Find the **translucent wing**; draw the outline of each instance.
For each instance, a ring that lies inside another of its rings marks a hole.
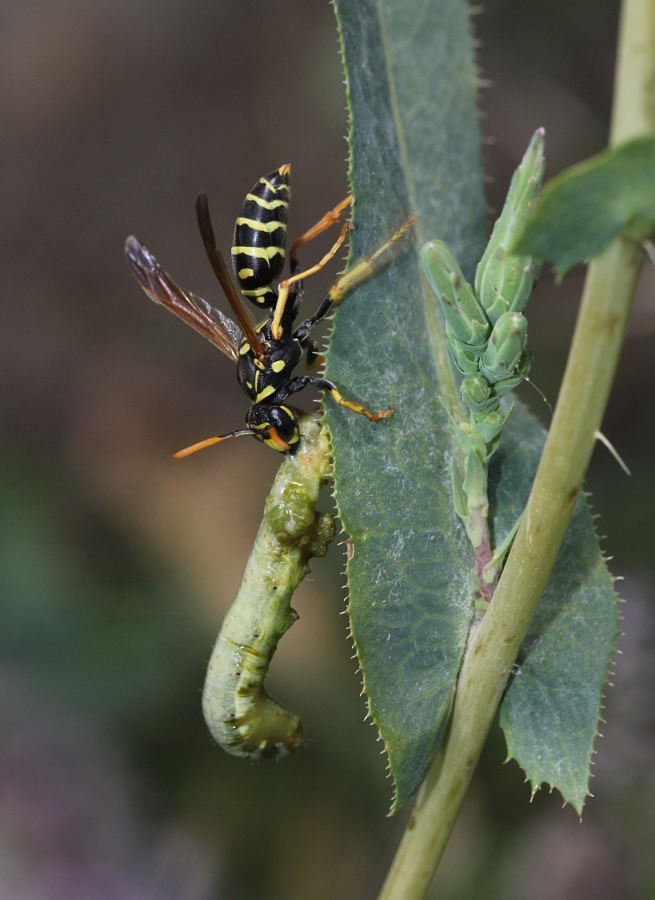
[[[242,330],[255,355],[260,359],[265,355],[254,326],[228,271],[223,257],[216,244],[209,211],[208,201],[205,193],[199,193],[196,202],[196,210],[199,227],[208,258],[216,276],[223,289]]]
[[[226,316],[219,310],[213,307],[205,300],[192,292],[188,292],[187,296],[202,310],[206,311],[207,314],[219,328],[223,329],[237,348],[242,340],[243,334],[239,326],[233,320]]]
[[[162,305],[184,321],[207,339],[232,360],[236,361],[238,357],[238,346],[241,340],[241,330],[234,322],[212,307],[200,297],[181,289],[161,266],[155,257],[131,235],[126,241],[125,250],[127,261],[137,280],[145,292],[153,301]]]

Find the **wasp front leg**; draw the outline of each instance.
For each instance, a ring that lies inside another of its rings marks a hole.
[[[346,408],[357,414],[365,416],[368,420],[373,422],[390,416],[394,412],[391,407],[377,413],[372,413],[359,403],[345,399],[334,384],[326,379],[309,376],[298,376],[290,381],[284,386],[285,396],[291,393],[295,393],[311,385],[324,392],[330,394],[337,404]]]

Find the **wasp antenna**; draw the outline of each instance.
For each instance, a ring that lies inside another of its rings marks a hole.
[[[179,459],[184,458],[192,454],[229,438],[247,435],[252,435],[252,431],[248,429],[235,431],[222,436],[216,436],[209,438],[183,449],[173,454],[173,459]]]

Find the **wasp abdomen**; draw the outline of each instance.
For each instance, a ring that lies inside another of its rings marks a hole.
[[[284,165],[258,181],[247,195],[236,224],[232,249],[233,267],[243,295],[261,307],[273,307],[277,300],[277,295],[271,287],[272,282],[280,276],[284,265],[287,229],[288,206],[290,194],[290,165]]]

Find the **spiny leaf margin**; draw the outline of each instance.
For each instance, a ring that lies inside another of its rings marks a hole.
[[[349,298],[335,317],[326,374],[371,408],[395,407],[391,419],[372,425],[327,404],[326,417],[333,439],[338,510],[345,528],[351,535],[354,554],[348,565],[351,627],[370,708],[385,744],[395,788],[394,811],[419,787],[444,730],[473,613],[469,576],[473,555],[452,505],[449,465],[452,447],[449,425],[438,399],[440,369],[443,393],[456,394],[434,301],[421,276],[414,246]],[[423,0],[419,2],[338,0],[335,5],[343,48],[350,118],[350,178],[355,204],[352,254],[357,258],[385,240],[412,209],[420,216],[414,235],[416,245],[436,236],[453,246],[469,278],[485,244],[485,215],[480,136],[475,103],[476,78],[469,29],[469,9],[462,0]]]
[[[328,405],[326,416],[333,437],[338,505],[345,529],[352,535],[353,556],[348,566],[351,625],[371,712],[385,744],[395,785],[394,811],[416,790],[447,725],[458,669],[471,621],[470,548],[453,514],[448,469],[453,444],[441,408],[435,403],[439,369],[444,395],[455,385],[440,356],[442,335],[432,299],[417,276],[415,252],[410,251],[352,296],[337,314],[328,359],[328,373],[356,399],[381,408],[390,401],[396,409],[393,418],[373,427]],[[387,10],[395,4],[340,0],[337,6],[345,57],[350,114],[351,180],[355,202],[353,256],[368,252],[392,232],[408,211],[408,197],[422,220],[415,239],[441,238],[454,247],[469,279],[483,247],[470,236],[478,234],[475,203],[463,204],[454,180],[443,175],[468,156],[457,152],[457,139],[440,120],[452,158],[435,156],[437,174],[425,172],[424,190],[417,192],[411,177],[405,181],[403,166],[411,166],[416,150],[411,129],[396,135],[400,91],[396,82],[377,108],[366,92],[376,80],[375,36],[350,47],[353,78],[349,78],[349,46],[343,27],[344,9],[354,14],[356,27],[367,23],[365,12]],[[491,521],[496,544],[500,543],[524,507],[543,446],[543,431],[518,402],[490,472]],[[604,570],[600,594],[604,664],[595,674],[596,705],[591,704],[585,725],[586,744],[579,755],[575,784],[552,779],[565,797],[577,806],[588,790],[589,767],[602,689],[616,632],[617,603],[609,574]],[[502,702],[506,735],[513,754],[536,784],[549,779],[551,772],[535,766],[525,739],[533,716],[542,714],[534,695],[521,714],[513,716],[520,691],[514,678]],[[555,640],[555,670],[577,665],[576,651],[593,641],[599,618],[593,606],[584,641]],[[537,617],[520,659],[525,667],[539,660],[528,651],[551,637],[550,621]],[[584,540],[593,542],[596,561],[601,559],[588,510],[582,500],[578,511]],[[557,684],[548,683],[549,672],[535,664],[535,678],[557,697]],[[566,589],[558,593],[562,616],[576,614]],[[354,112],[364,97],[369,118],[360,131]],[[545,758],[556,759],[561,747],[547,741],[554,731],[544,734]],[[559,559],[553,578],[567,557],[579,558],[579,546]],[[419,5],[443,8],[449,4],[426,2]],[[377,71],[390,71],[377,60]]]
[[[508,759],[515,759],[525,772],[535,792],[544,783],[556,788],[580,815],[589,789],[590,768],[600,715],[603,689],[606,683],[619,628],[618,599],[612,577],[603,558],[585,496],[579,496],[569,528],[538,609],[520,651],[500,708],[500,723],[507,741]],[[523,509],[542,453],[546,434],[524,407],[517,405],[490,475],[495,506],[504,513],[496,515],[494,525],[504,532],[510,522],[508,492],[514,494],[513,503]],[[513,483],[502,471],[524,471],[522,481]]]

